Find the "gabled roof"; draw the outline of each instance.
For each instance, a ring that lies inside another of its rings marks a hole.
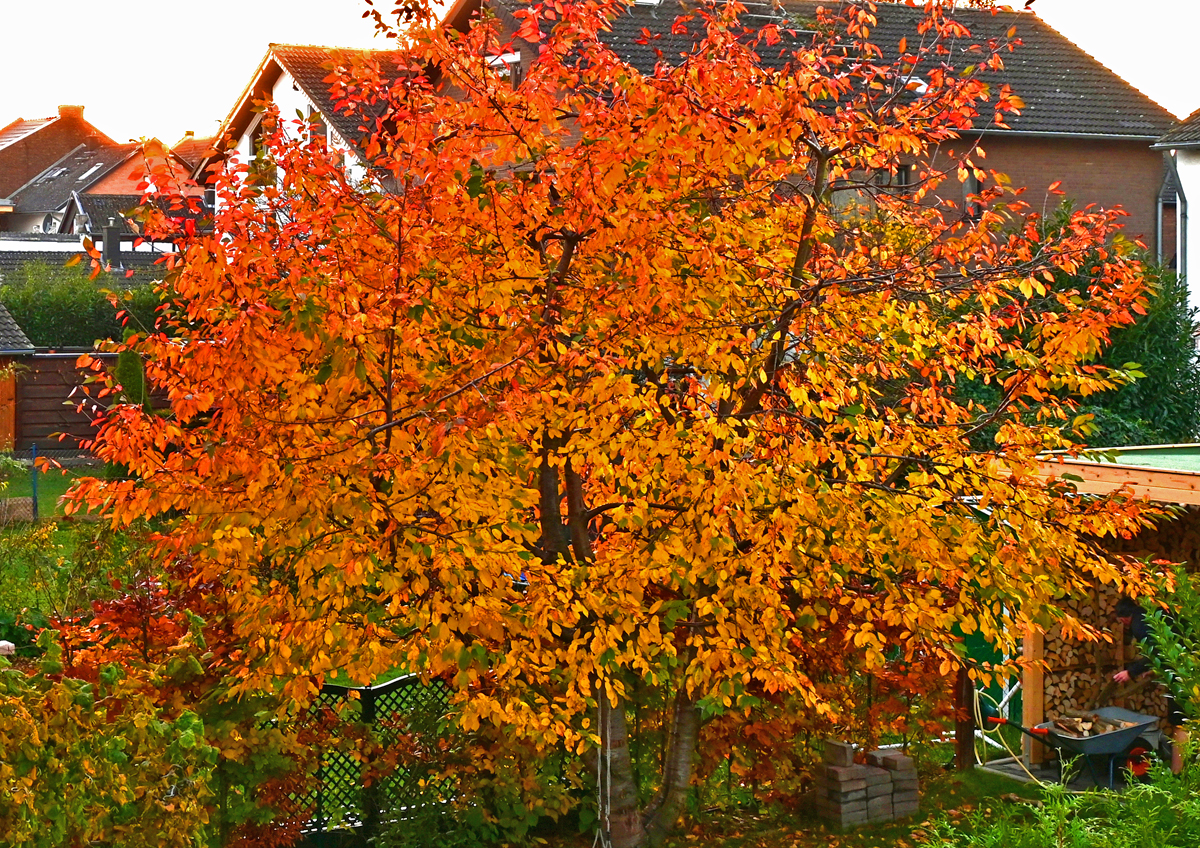
[[[1193,148],[1200,147],[1200,110],[1197,110],[1161,137],[1153,147],[1157,149],[1166,149]]]
[[[170,148],[172,154],[173,154],[190,168],[195,168],[210,152],[218,140],[216,136],[199,138],[190,133]]]
[[[74,192],[72,198],[74,213],[87,216],[88,221],[87,226],[81,229],[75,229],[72,222],[72,232],[81,233],[87,232],[99,233],[110,219],[121,225],[123,233],[132,234],[136,232],[131,223],[125,217],[126,212],[140,205],[142,200],[141,195],[124,195],[90,194]],[[68,217],[71,216],[72,206],[68,205]]]
[[[985,79],[996,89],[1007,83],[1027,104],[1020,114],[1007,116],[1008,131],[979,126],[981,130],[1044,136],[1094,137],[1154,141],[1176,122],[1173,115],[1034,14],[1027,12],[960,8],[950,14],[972,32],[971,38],[945,43],[951,54],[945,60],[959,70],[980,60],[969,48],[993,38],[1003,41],[1010,27],[1022,44],[1003,56],[1004,69],[986,72]],[[651,73],[658,62],[676,63],[688,53],[704,28],[699,20],[692,21],[685,32],[672,32],[677,17],[696,7],[687,0],[662,0],[660,4],[634,3],[612,22],[612,30],[601,37],[617,54],[643,73]],[[897,56],[900,40],[905,37],[910,51],[921,41],[916,27],[925,16],[922,4],[879,3],[877,23],[870,38],[883,52],[885,60]],[[818,6],[836,12],[845,4],[840,0],[782,0],[778,3],[749,0],[743,24],[786,22],[800,37],[816,23]],[[505,20],[517,0],[457,0],[444,18],[446,25],[463,28],[484,1]],[[790,56],[779,47],[760,49],[763,65],[780,67]]]
[[[45,126],[53,122],[57,118],[49,118],[28,120],[19,118],[0,130],[0,150],[18,142]]]
[[[361,138],[362,114],[349,115],[336,109],[328,84],[324,82],[341,55],[366,54],[378,62],[385,76],[400,73],[396,62],[405,55],[399,50],[370,50],[309,45],[272,44],[234,106],[224,121],[218,134],[219,146],[227,149],[251,127],[256,116],[255,102],[267,98],[284,71],[290,76],[343,141],[352,146]],[[217,157],[210,155],[204,157],[193,172],[193,176],[202,176],[207,163]]]
[[[136,152],[138,145],[130,144],[95,148],[85,144],[77,147],[13,194],[16,213],[30,213],[56,211],[65,207],[74,191],[83,191],[106,175]]]

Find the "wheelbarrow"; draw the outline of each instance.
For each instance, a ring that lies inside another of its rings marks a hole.
[[[1113,788],[1117,764],[1129,762],[1132,752],[1141,749],[1152,750],[1149,743],[1138,738],[1158,723],[1159,717],[1137,713],[1117,707],[1104,707],[1090,712],[1104,719],[1134,723],[1128,727],[1088,737],[1078,738],[1058,732],[1052,722],[1044,722],[1032,728],[1026,728],[1001,717],[991,708],[983,709],[984,722],[1000,725],[1006,723],[1059,752],[1060,780],[1066,752],[1083,758],[1096,786],[1102,785],[1095,761],[1100,760],[1107,763],[1107,788]]]

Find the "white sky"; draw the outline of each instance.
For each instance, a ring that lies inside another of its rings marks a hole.
[[[59,104],[82,104],[91,123],[118,141],[154,135],[171,144],[190,129],[201,135],[215,133],[271,42],[386,48],[361,15],[366,6],[361,0],[206,0],[202,3],[167,2],[112,8],[87,0],[0,0],[0,31],[3,35],[6,81],[0,84],[0,127],[19,117],[34,118],[54,115]],[[1195,44],[1200,40],[1200,2],[1196,0],[1035,0],[1033,8],[1050,24],[1178,116],[1185,116],[1200,106]],[[377,0],[381,10],[391,7],[389,0]],[[1025,0],[1009,0],[1018,8]]]

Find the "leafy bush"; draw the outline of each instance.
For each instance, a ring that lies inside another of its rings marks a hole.
[[[40,347],[91,347],[100,339],[118,341],[122,338],[125,327],[150,328],[154,326],[159,296],[150,285],[138,285],[121,291],[120,278],[105,274],[92,281],[86,266],[64,267],[39,261],[28,263],[6,277],[4,285],[0,286],[0,300],[34,345]],[[119,309],[110,300],[110,296],[120,304]]]
[[[1151,769],[1149,783],[1132,785],[1122,793],[1106,792],[1071,794],[1061,787],[1050,787],[1041,806],[1010,806],[994,819],[979,813],[962,824],[938,823],[926,844],[932,848],[1193,848],[1200,843],[1200,767],[1191,764],[1178,778],[1159,763]]]
[[[1197,576],[1190,575],[1181,565],[1175,570],[1174,591],[1163,597],[1170,614],[1152,603],[1147,606],[1146,622],[1153,642],[1143,652],[1156,672],[1158,679],[1164,681],[1177,702],[1179,708],[1191,721],[1200,718],[1200,587]]]

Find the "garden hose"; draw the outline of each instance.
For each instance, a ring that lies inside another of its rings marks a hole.
[[[999,744],[1013,759],[1033,782],[1042,787],[1047,785],[1033,774],[1025,764],[1023,758],[1011,749],[1003,735],[999,732],[1001,727],[1010,722],[1000,717],[999,705],[995,699],[986,693],[975,688],[973,701],[975,725],[985,737],[989,731],[989,725],[994,726],[995,736]],[[1035,738],[1036,734],[1018,725],[1012,725]],[[991,703],[985,708],[982,702],[985,698]]]

